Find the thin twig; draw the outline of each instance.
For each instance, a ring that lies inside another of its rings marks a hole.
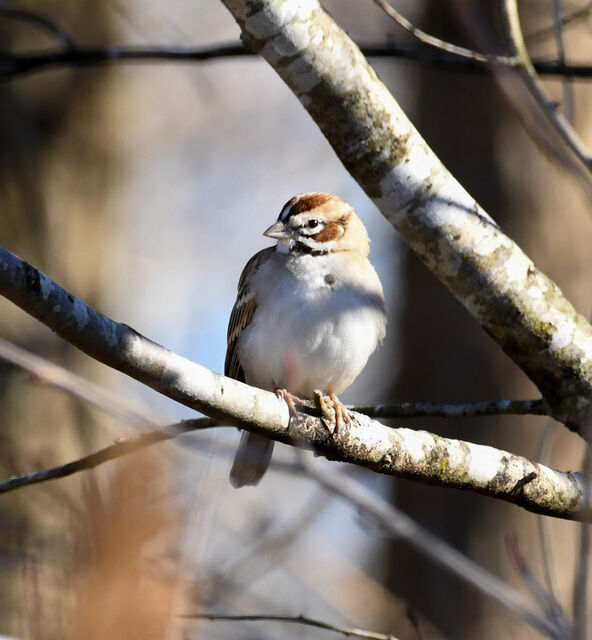
[[[588,17],[592,9],[592,0],[584,5],[584,6],[564,15],[560,23],[562,27],[565,27],[573,24],[581,19]],[[554,20],[552,26],[544,27],[525,36],[525,40],[528,42],[533,42],[554,34],[557,25]]]
[[[27,22],[39,27],[46,31],[65,47],[66,49],[73,50],[77,48],[76,42],[70,34],[61,28],[44,14],[30,10],[18,9],[5,5],[5,3],[0,3],[0,18],[6,18],[19,20]]]
[[[533,596],[543,608],[546,614],[547,619],[555,624],[560,631],[559,638],[569,638],[572,631],[572,623],[568,616],[554,596],[545,590],[531,571],[520,549],[516,534],[508,534],[505,539],[508,553],[512,562],[519,574],[522,580]]]
[[[258,527],[256,543],[241,550],[241,554],[222,567],[217,567],[216,571],[202,580],[201,591],[201,600],[203,604],[214,605],[221,593],[227,602],[237,591],[253,584],[256,580],[272,568],[278,566],[281,562],[282,556],[286,554],[296,541],[310,528],[332,503],[332,498],[324,493],[316,492],[311,501],[288,522],[283,524],[279,531],[274,529],[266,534],[261,532]],[[298,464],[298,469],[301,474],[303,470]]]
[[[592,157],[587,150],[567,120],[557,109],[555,104],[547,95],[536,73],[529,56],[522,32],[517,4],[517,0],[501,0],[501,10],[502,21],[512,53],[521,60],[520,68],[524,83],[542,111],[563,142],[571,151],[586,170],[588,174],[592,174]]]
[[[13,53],[0,53],[0,79],[5,81],[28,74],[48,69],[68,67],[75,68],[96,66],[108,63],[130,63],[203,62],[242,57],[255,57],[255,54],[240,44],[232,43],[203,48],[187,47],[161,47],[148,45],[143,47],[114,46],[107,48],[79,47],[75,50]],[[464,57],[459,57],[454,54],[421,46],[369,44],[360,46],[364,55],[373,58],[396,58],[426,63],[450,70],[477,73],[487,73],[491,64]],[[588,78],[592,77],[592,65],[562,65],[556,60],[541,60],[532,62],[536,72],[542,75]]]
[[[385,634],[349,627],[344,627],[335,625],[303,616],[259,615],[230,615],[211,613],[196,613],[192,614],[183,614],[178,617],[189,619],[205,619],[213,621],[238,621],[261,622],[279,622],[304,625],[332,631],[339,634],[350,637],[364,638],[370,640],[397,640],[395,636],[390,634]]]
[[[4,360],[32,374],[35,380],[60,388],[108,412],[129,423],[142,428],[158,429],[159,425],[150,417],[140,412],[137,408],[133,407],[118,395],[72,372],[26,350],[0,337],[0,360]]]
[[[515,56],[506,56],[491,54],[483,54],[454,44],[443,40],[425,32],[414,25],[408,20],[397,10],[385,0],[373,0],[377,5],[400,26],[411,34],[422,43],[462,58],[466,58],[476,62],[513,67],[520,65],[520,60]]]
[[[566,60],[566,49],[564,29],[565,19],[563,0],[552,0],[553,5],[554,27],[554,33],[558,56],[558,60],[561,64],[565,64]],[[562,90],[563,94],[562,107],[566,120],[573,125],[575,115],[574,110],[573,89],[572,80],[569,76],[565,76],[562,80]]]
[[[130,454],[162,441],[170,439],[189,431],[214,427],[219,425],[216,421],[209,418],[199,418],[201,419],[185,420],[156,431],[147,432],[132,438],[120,439],[114,443],[93,453],[71,462],[44,470],[13,476],[0,483],[0,494],[7,493],[23,487],[41,483],[60,478],[64,478],[85,470],[94,468],[104,463]]]
[[[370,522],[378,523],[392,535],[403,539],[427,556],[473,586],[482,593],[499,603],[535,629],[551,638],[558,638],[560,630],[554,622],[547,619],[538,611],[519,593],[436,536],[423,528],[409,516],[367,489],[343,476],[337,479],[330,475],[319,471],[318,467],[307,462],[302,454],[301,461],[307,473],[329,492],[342,498],[362,513],[367,515]]]
[[[119,396],[92,382],[72,372],[26,350],[0,337],[0,358],[5,360],[33,374],[36,380],[60,388],[133,424],[152,429],[159,429],[159,424],[130,405]],[[455,418],[494,415],[549,415],[549,407],[543,399],[514,401],[510,400],[489,401],[456,405],[426,402],[405,402],[372,406],[347,406],[352,410],[376,418],[404,418],[434,416],[446,418]]]
[[[426,402],[402,402],[394,404],[382,404],[374,406],[348,406],[348,409],[376,418],[390,419],[395,418],[427,417],[458,418],[492,415],[549,415],[550,411],[546,402],[542,399],[535,400],[507,400],[489,401],[461,404],[449,404]]]
[[[381,472],[449,487],[460,487],[509,501],[532,511],[556,517],[586,519],[591,516],[580,507],[581,492],[579,475],[554,471],[515,455],[471,443],[442,438],[432,434],[405,429],[390,429],[363,416],[351,413],[352,423],[348,430],[343,429],[341,437],[336,441],[323,422],[319,429],[320,435],[311,430],[318,420],[302,412],[291,422],[292,444],[315,448],[329,457],[357,463]],[[129,439],[121,440],[81,459],[48,469],[12,477],[0,483],[0,494],[29,485],[69,476],[193,430],[226,425],[209,419],[188,420]],[[301,474],[301,468],[274,462],[272,468]],[[418,451],[429,452],[429,457],[423,454],[418,458]],[[360,457],[361,447],[366,451],[364,459]],[[277,437],[272,430],[264,433]],[[481,468],[483,464],[488,468],[487,473]]]

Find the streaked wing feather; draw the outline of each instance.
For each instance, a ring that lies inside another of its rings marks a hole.
[[[238,357],[238,343],[241,332],[251,323],[257,307],[257,303],[254,294],[250,288],[250,279],[257,269],[270,258],[274,251],[274,247],[268,247],[254,255],[247,263],[239,279],[237,298],[230,317],[227,335],[227,350],[224,371],[225,375],[241,381],[245,381],[245,376]]]

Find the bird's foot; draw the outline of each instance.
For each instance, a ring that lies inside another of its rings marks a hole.
[[[296,403],[300,403],[300,399],[285,389],[276,389],[275,392],[276,396],[284,400],[288,406],[291,419],[297,417],[297,411],[295,405]]]
[[[334,393],[329,393],[326,397],[320,390],[314,390],[313,394],[315,403],[322,413],[324,415],[334,417],[335,425],[334,433],[337,434],[345,421],[349,426],[351,423],[351,419],[344,404],[342,403]]]

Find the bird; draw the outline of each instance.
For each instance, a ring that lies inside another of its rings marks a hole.
[[[266,229],[263,235],[277,241],[275,245],[262,249],[247,262],[239,279],[237,296],[228,325],[224,375],[275,393],[286,400],[293,416],[294,402],[301,398],[311,398],[317,389],[327,396],[327,402],[335,411],[336,427],[350,418],[337,396],[352,384],[384,337],[386,328],[385,300],[380,280],[368,258],[370,241],[365,226],[349,204],[336,196],[320,192],[310,192],[293,197],[282,208],[276,222]],[[230,473],[230,482],[235,488],[258,484],[270,463],[274,442],[261,435],[244,431]]]

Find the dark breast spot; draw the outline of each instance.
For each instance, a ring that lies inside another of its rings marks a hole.
[[[326,274],[324,277],[324,279],[325,283],[331,287],[335,284],[335,277],[331,274]]]

